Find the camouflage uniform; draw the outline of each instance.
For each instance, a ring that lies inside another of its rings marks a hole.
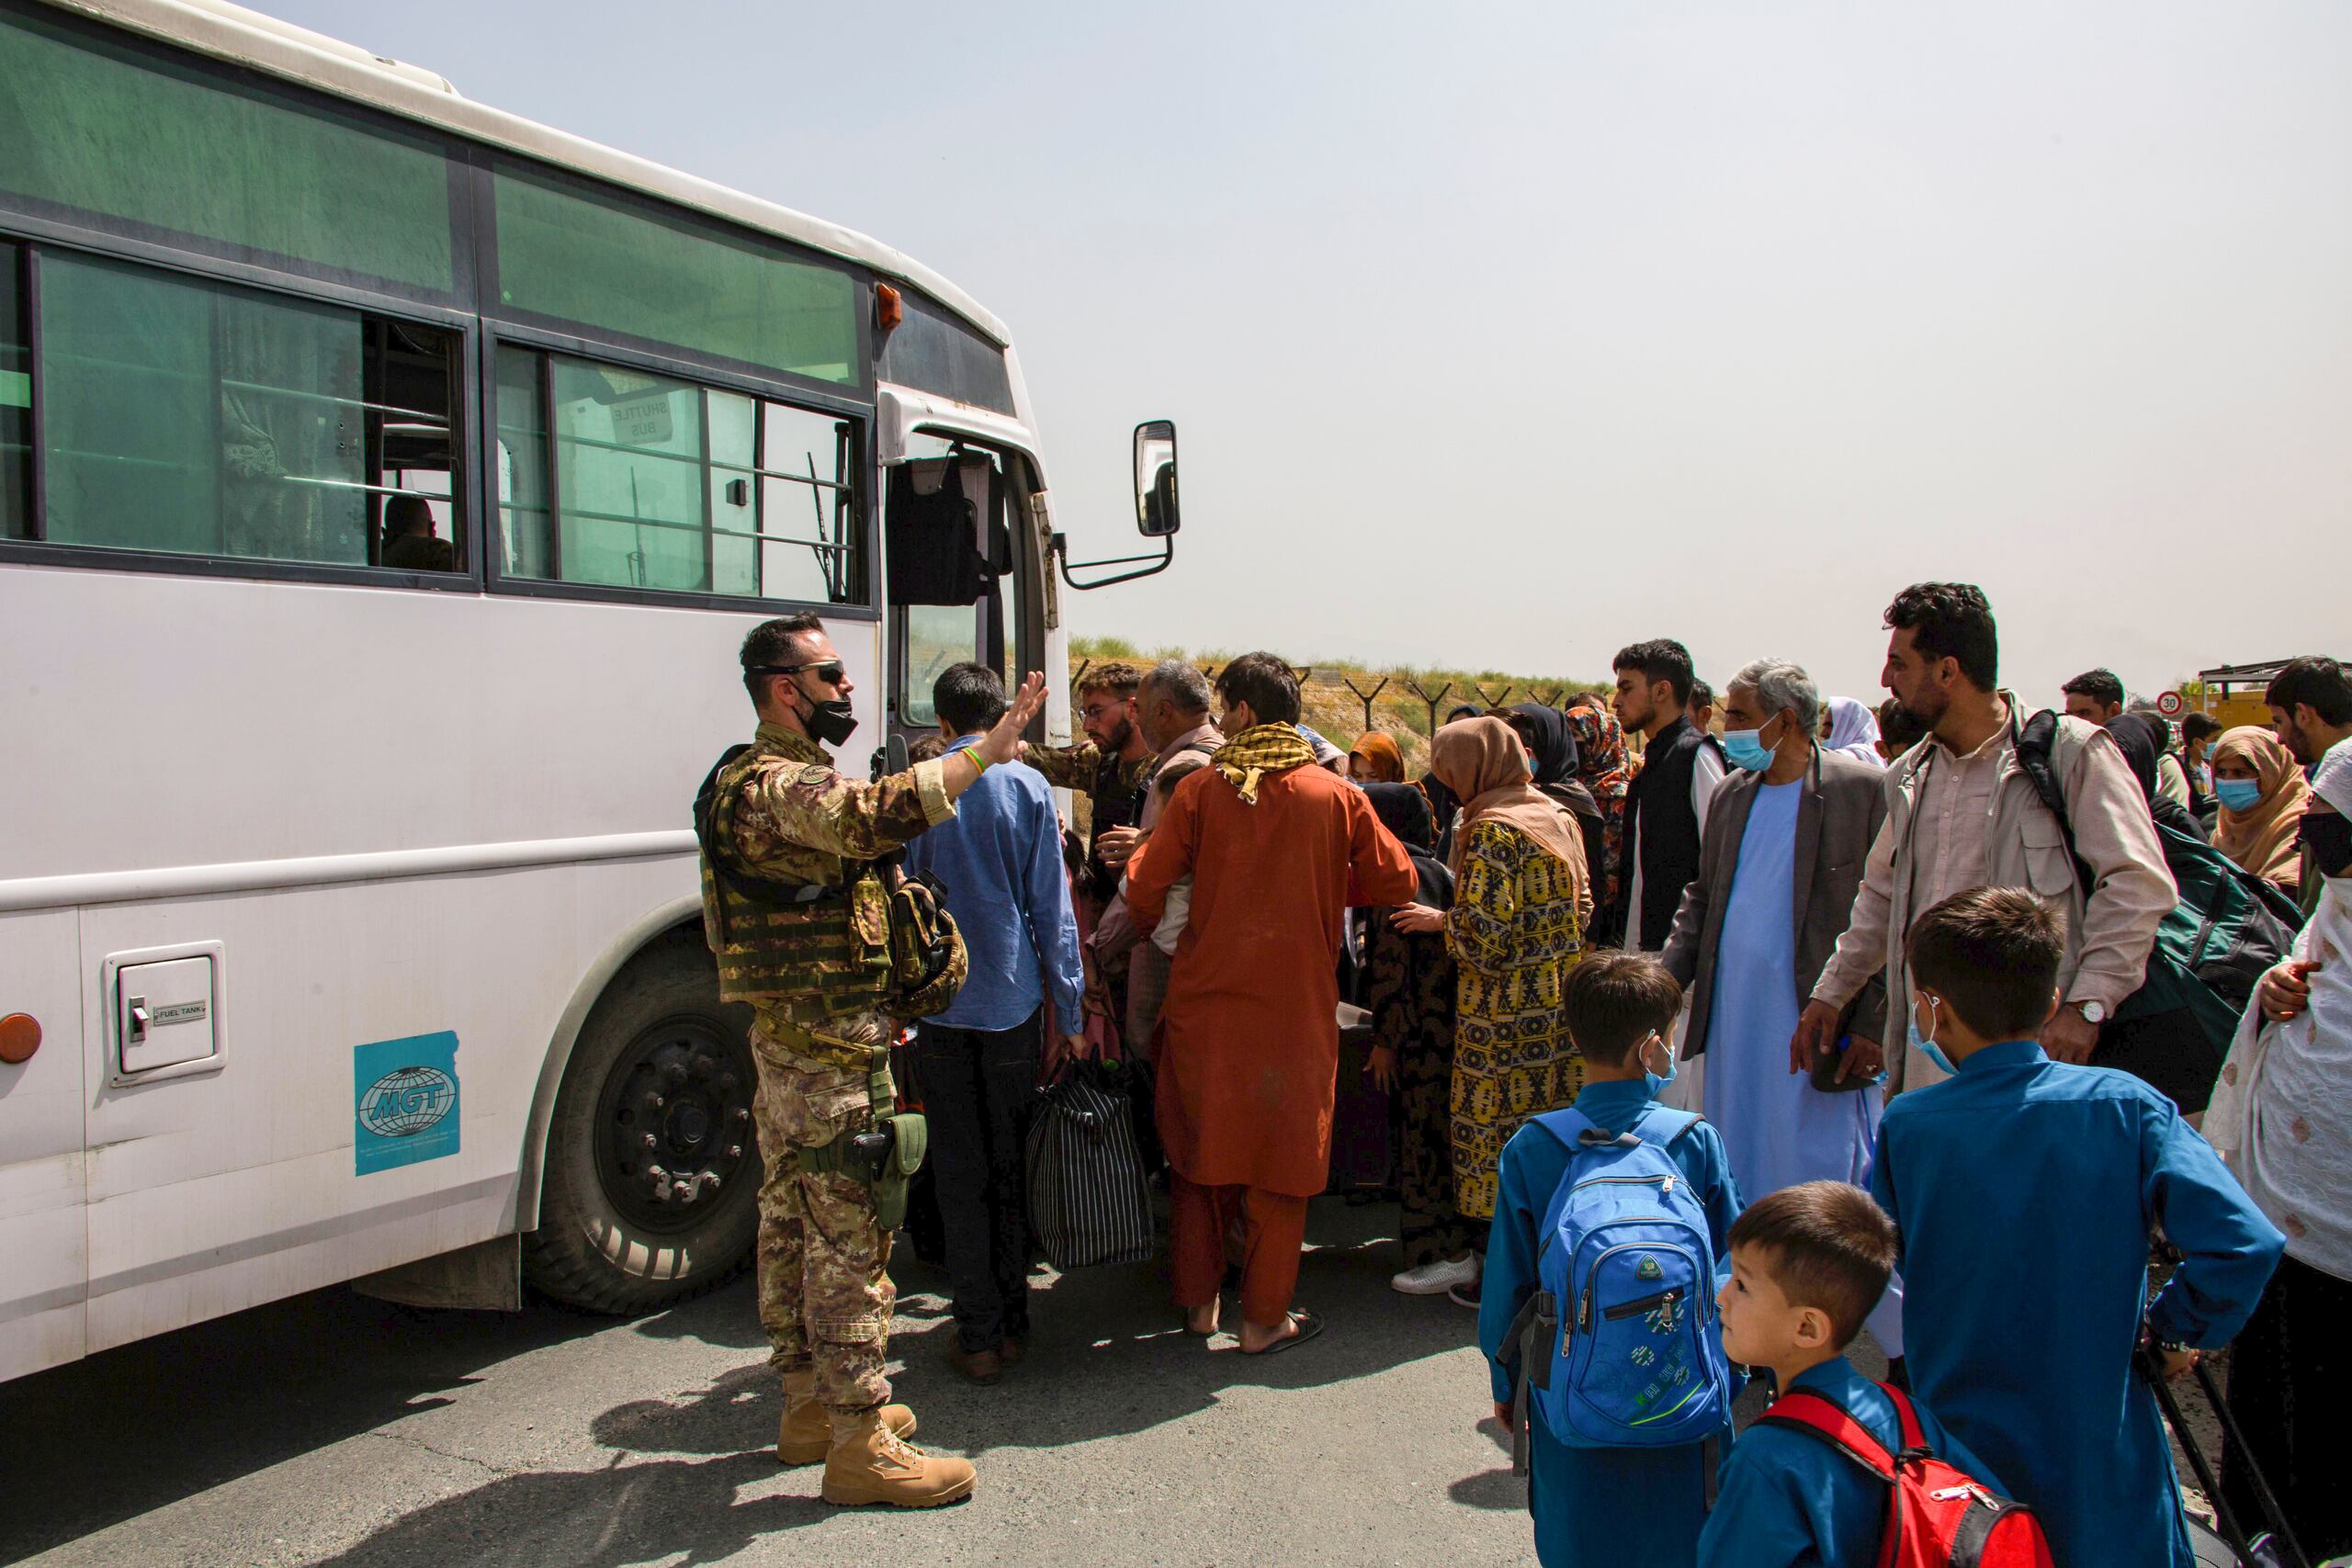
[[[752,1044],[759,1076],[753,1109],[766,1179],[761,1190],[757,1268],[760,1314],[780,1372],[814,1370],[816,1400],[830,1412],[856,1413],[884,1404],[891,1389],[883,1371],[894,1291],[887,1273],[891,1239],[879,1224],[869,1188],[850,1175],[800,1172],[795,1151],[820,1146],[872,1121],[869,1074],[876,1048],[888,1045],[895,1025],[879,1009],[888,959],[879,953],[887,915],[859,883],[852,898],[808,905],[750,905],[721,886],[707,860],[704,869],[705,928],[719,961],[722,996],[754,1006]],[[761,724],[752,751],[722,771],[712,840],[742,873],[831,889],[845,886],[862,863],[890,852],[954,814],[937,760],[871,784],[842,777],[813,740],[776,726]]]
[[[1133,761],[1104,753],[1091,740],[1066,747],[1028,747],[1023,759],[1055,785],[1085,794],[1090,801],[1090,841],[1109,828],[1135,826],[1140,814],[1141,790],[1158,758],[1148,751]],[[1116,894],[1121,876],[1091,852],[1082,893],[1094,900],[1097,912]]]

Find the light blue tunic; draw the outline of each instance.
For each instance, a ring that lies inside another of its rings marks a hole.
[[[1544,1568],[1690,1568],[1706,1514],[1704,1443],[1657,1449],[1572,1448],[1555,1439],[1531,1407],[1532,1487],[1531,1500],[1538,1557]],[[1479,1316],[1479,1341],[1489,1359],[1495,1401],[1510,1400],[1510,1378],[1496,1359],[1521,1305],[1538,1287],[1533,1265],[1544,1213],[1568,1166],[1568,1150],[1541,1128],[1527,1126],[1513,1135],[1500,1156],[1498,1203],[1487,1258]],[[1727,1234],[1741,1207],[1719,1138],[1703,1122],[1672,1145],[1672,1153],[1706,1210],[1712,1244],[1719,1261],[1727,1258]],[[1575,1100],[1576,1108],[1600,1128],[1618,1132],[1631,1125],[1651,1102],[1645,1084],[1635,1081],[1587,1084]],[[1719,1453],[1732,1437],[1727,1425],[1716,1444]]]
[[[1724,915],[1706,1039],[1703,1112],[1721,1133],[1738,1190],[1750,1201],[1784,1187],[1819,1179],[1861,1184],[1866,1179],[1879,1117],[1881,1091],[1874,1087],[1853,1092],[1825,1093],[1814,1088],[1806,1075],[1789,1071],[1789,1049],[1799,1014],[1793,919],[1797,814],[1805,779],[1758,786],[1754,793]]]
[[[1831,1444],[1805,1431],[1753,1424],[1739,1436],[1724,1471],[1720,1495],[1701,1538],[1697,1561],[1710,1568],[1875,1568],[1889,1495],[1886,1486]],[[1796,1376],[1789,1392],[1811,1391],[1832,1400],[1853,1416],[1893,1453],[1902,1449],[1900,1418],[1888,1396],[1841,1356]],[[1915,1399],[1924,1438],[1939,1458],[2004,1495],[1998,1477],[1939,1422],[1931,1409]]]
[[[2143,1315],[2151,1235],[2157,1227],[2186,1256],[2144,1314],[2156,1337],[2213,1348],[2233,1337],[2256,1306],[2284,1244],[2208,1145],[2163,1095],[2122,1072],[2052,1063],[2034,1040],[1991,1045],[1962,1060],[1954,1078],[1897,1096],[1884,1114],[1871,1188],[1900,1228],[1907,1367],[1920,1400],[2041,1517],[2058,1568],[2191,1568],[2176,1472],[2154,1397],[2132,1363]]]

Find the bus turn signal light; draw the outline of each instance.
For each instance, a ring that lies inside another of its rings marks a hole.
[[[37,1020],[25,1013],[12,1013],[0,1018],[0,1063],[15,1065],[27,1061],[37,1052],[42,1041],[42,1031]]]
[[[877,282],[876,286],[875,304],[876,324],[879,331],[888,332],[897,328],[903,317],[903,303],[900,292],[889,284]]]

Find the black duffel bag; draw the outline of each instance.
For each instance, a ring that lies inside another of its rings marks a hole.
[[[1059,1271],[1148,1259],[1156,1250],[1156,1228],[1145,1168],[1131,1124],[1128,1097],[1120,1087],[1122,1068],[1095,1062],[1077,1062],[1042,1093],[1027,1138],[1030,1224],[1050,1263]]]

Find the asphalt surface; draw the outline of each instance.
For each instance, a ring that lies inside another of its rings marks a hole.
[[[993,1390],[968,1387],[946,1365],[945,1279],[902,1247],[893,1269],[902,1290],[891,1371],[928,1443],[977,1462],[980,1487],[969,1503],[926,1514],[834,1509],[817,1500],[819,1468],[780,1470],[770,1450],[781,1405],[747,1282],[634,1323],[583,1317],[540,1304],[517,1314],[415,1312],[334,1289],[252,1311],[0,1386],[0,1562],[440,1568],[444,1565],[827,1564],[1320,1564],[1532,1563],[1530,1529],[1489,1404],[1468,1310],[1393,1292],[1395,1207],[1315,1203],[1298,1300],[1330,1320],[1320,1340],[1267,1359],[1182,1335],[1156,1264],[1088,1271],[1050,1282],[1035,1303],[1033,1353]]]

